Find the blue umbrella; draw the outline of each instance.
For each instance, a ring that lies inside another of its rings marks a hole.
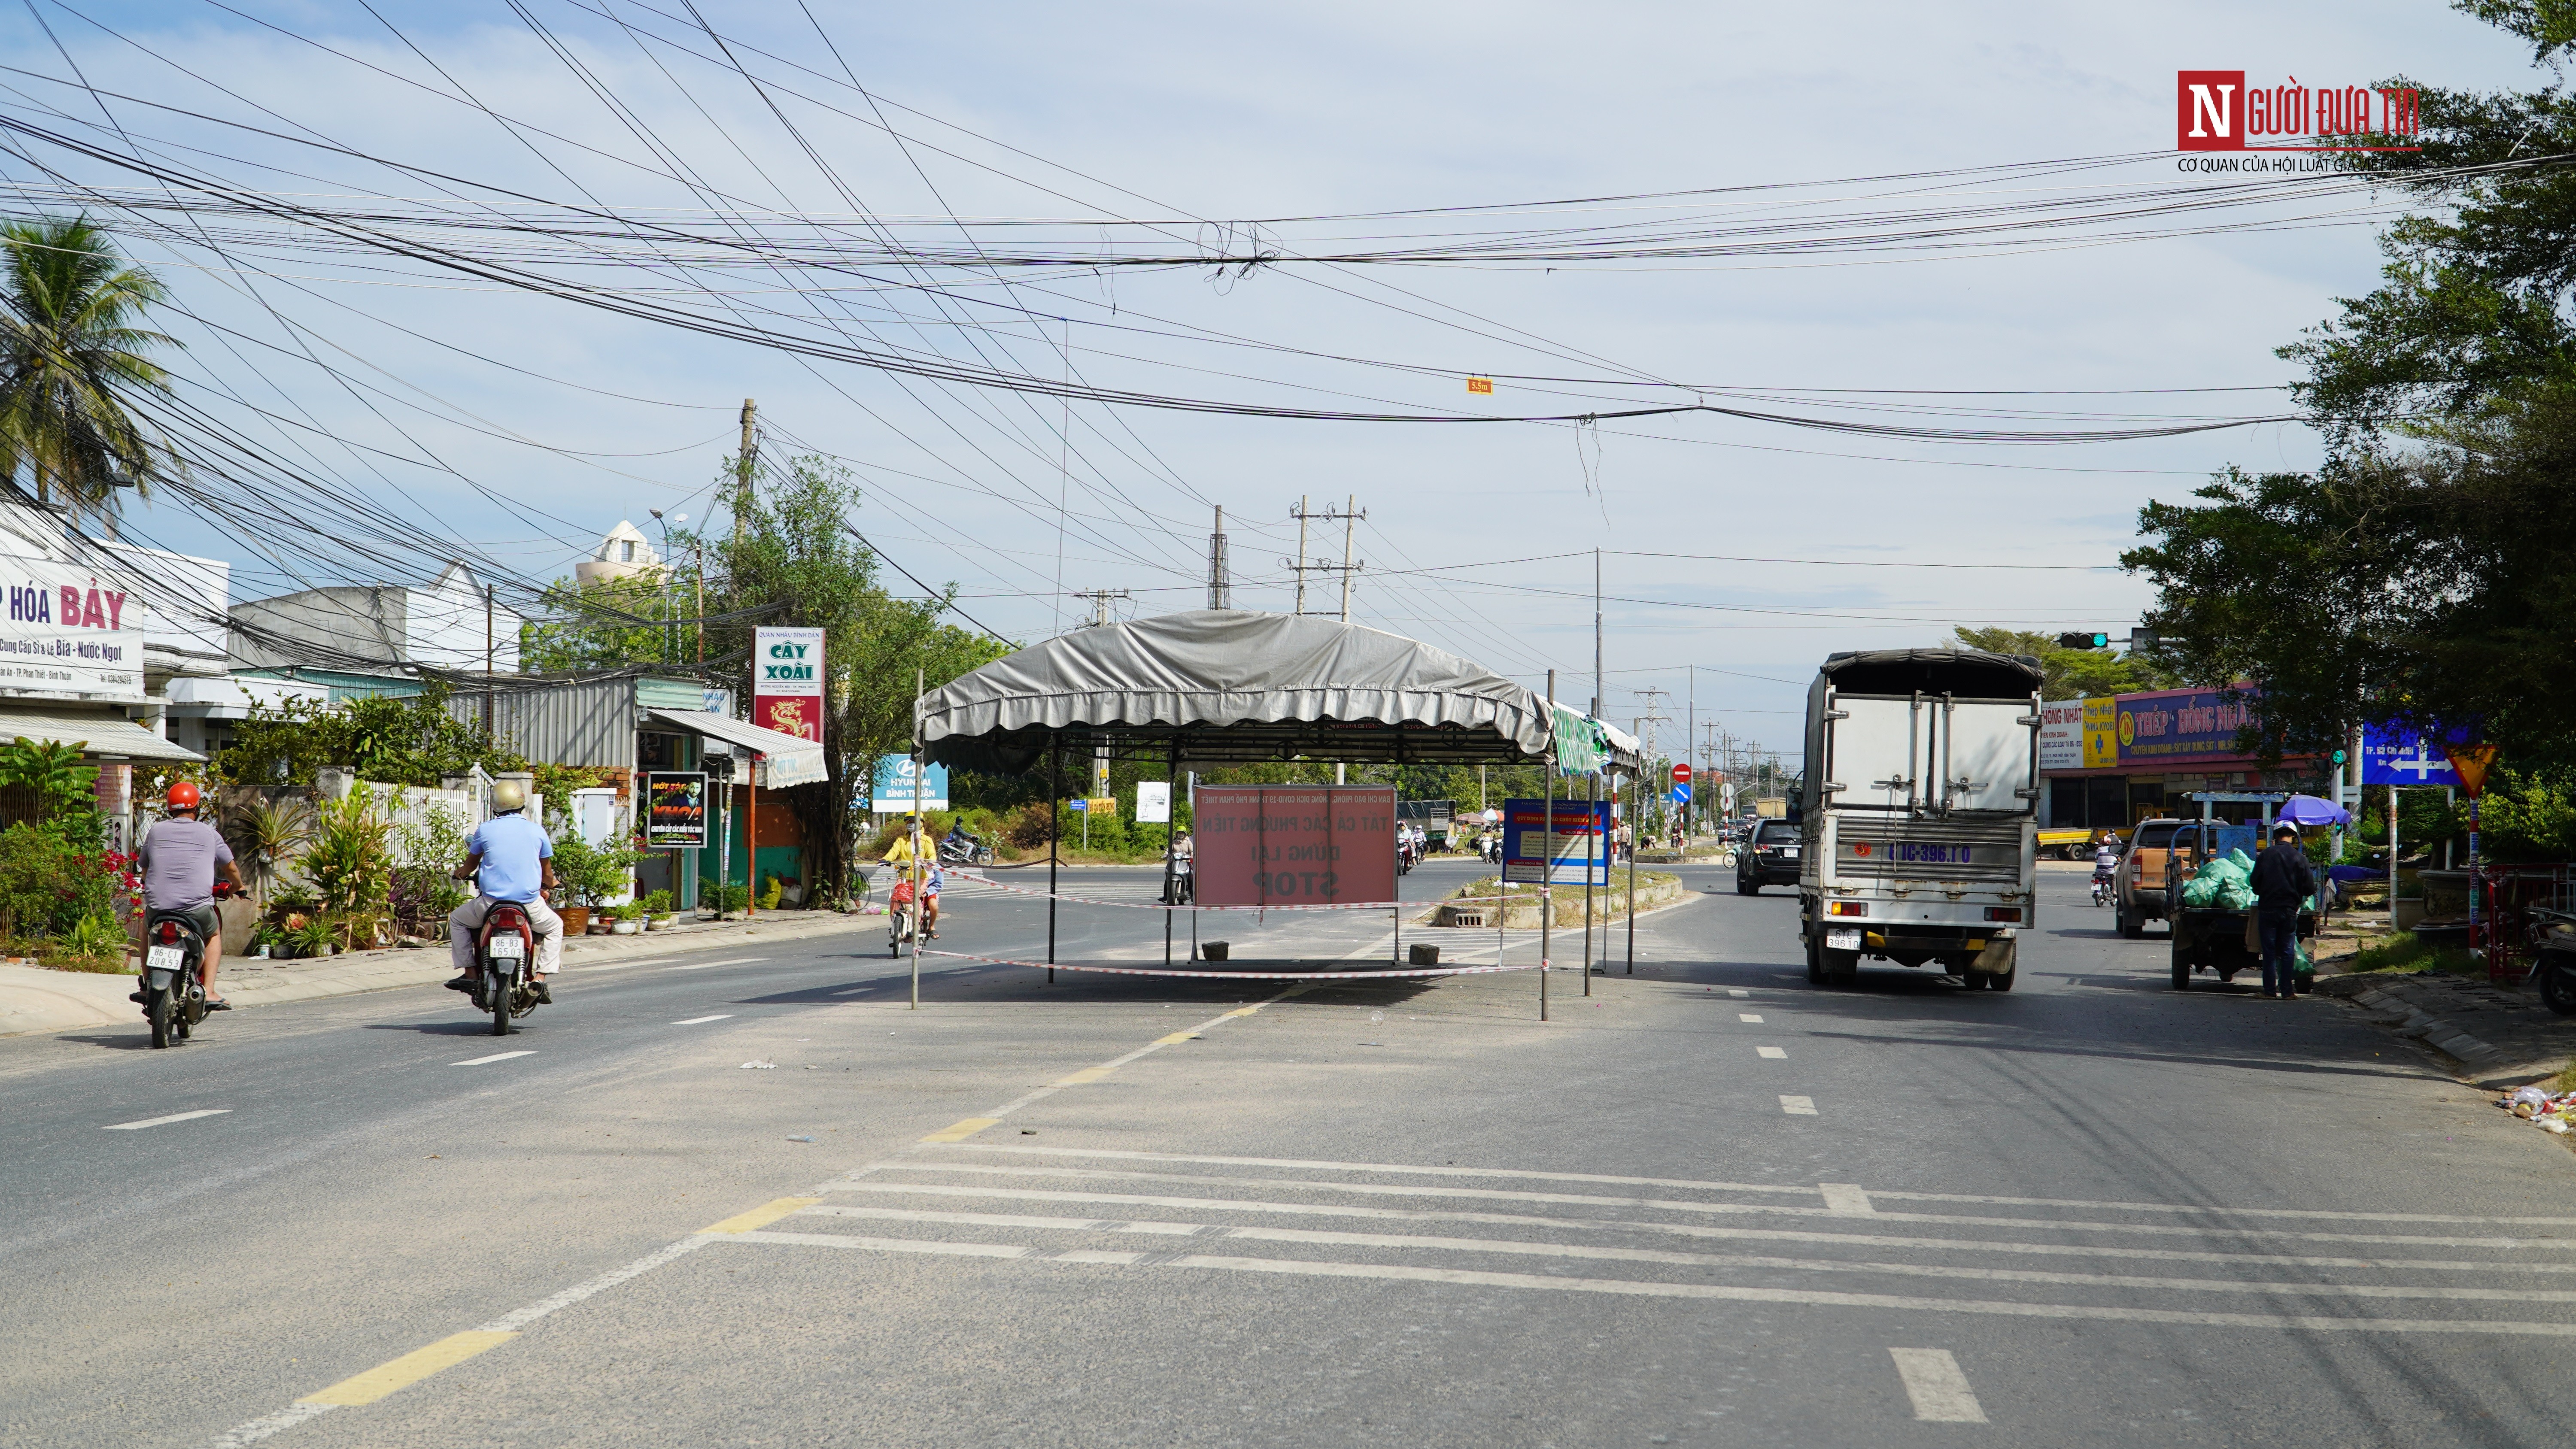
[[[2348,812],[2328,801],[2307,795],[2291,795],[2276,814],[2276,819],[2285,820],[2303,828],[2348,825],[2353,821]]]

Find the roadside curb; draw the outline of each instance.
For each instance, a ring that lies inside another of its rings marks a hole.
[[[2417,1041],[2451,1059],[2460,1069],[2452,1074],[2481,1088],[2506,1088],[2554,1074],[2568,1058],[2568,1048],[2553,1040],[2555,1018],[2518,1003],[2499,1009],[2480,1001],[2468,1003],[2470,1011],[2506,1029],[2499,1034],[2483,1023],[2478,1030],[2508,1037],[2504,1046],[2466,1029],[2453,1017],[2452,1007],[2462,1003],[2440,999],[2463,991],[2461,984],[2449,981],[2422,982],[2404,973],[2372,973],[2320,979],[2315,988],[2318,994],[2347,999],[2358,1010],[2399,1037]],[[2534,1017],[2528,1022],[2514,1019],[2524,1013]]]

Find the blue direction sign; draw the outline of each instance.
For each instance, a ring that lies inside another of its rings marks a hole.
[[[2443,752],[2445,733],[2375,726],[2365,728],[2363,743],[2363,783],[2367,786],[2459,786],[2459,781]]]

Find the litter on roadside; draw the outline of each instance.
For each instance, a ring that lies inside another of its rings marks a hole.
[[[2576,1091],[2554,1094],[2537,1085],[2525,1085],[2497,1099],[2495,1105],[2554,1134],[2563,1134],[2576,1129]]]

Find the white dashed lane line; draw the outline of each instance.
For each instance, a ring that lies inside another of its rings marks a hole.
[[[1768,1046],[1761,1046],[1756,1048],[1758,1057],[1765,1059],[1785,1059],[1787,1054],[1783,1048]]]
[[[232,1109],[202,1109],[107,1126],[102,1130],[131,1131],[229,1113]]]
[[[729,958],[722,960],[687,964],[665,968],[672,971],[686,971],[733,965],[762,963],[770,958]]]
[[[1989,1421],[1952,1353],[1944,1350],[1921,1348],[1889,1348],[1890,1353],[1912,1403],[1917,1422],[1984,1423]]]
[[[716,1014],[687,1019],[673,1023],[679,1025],[704,1024],[733,1018],[732,1014]]]
[[[1753,1024],[1762,1024],[1764,1019],[1759,1013],[1739,1013],[1739,1022]]]
[[[1818,1115],[1817,1109],[1809,1097],[1800,1095],[1784,1095],[1779,1096],[1782,1111],[1789,1115]]]
[[[489,1064],[535,1054],[532,1049],[500,1053],[457,1062],[450,1064],[456,1066],[475,1066]]]

